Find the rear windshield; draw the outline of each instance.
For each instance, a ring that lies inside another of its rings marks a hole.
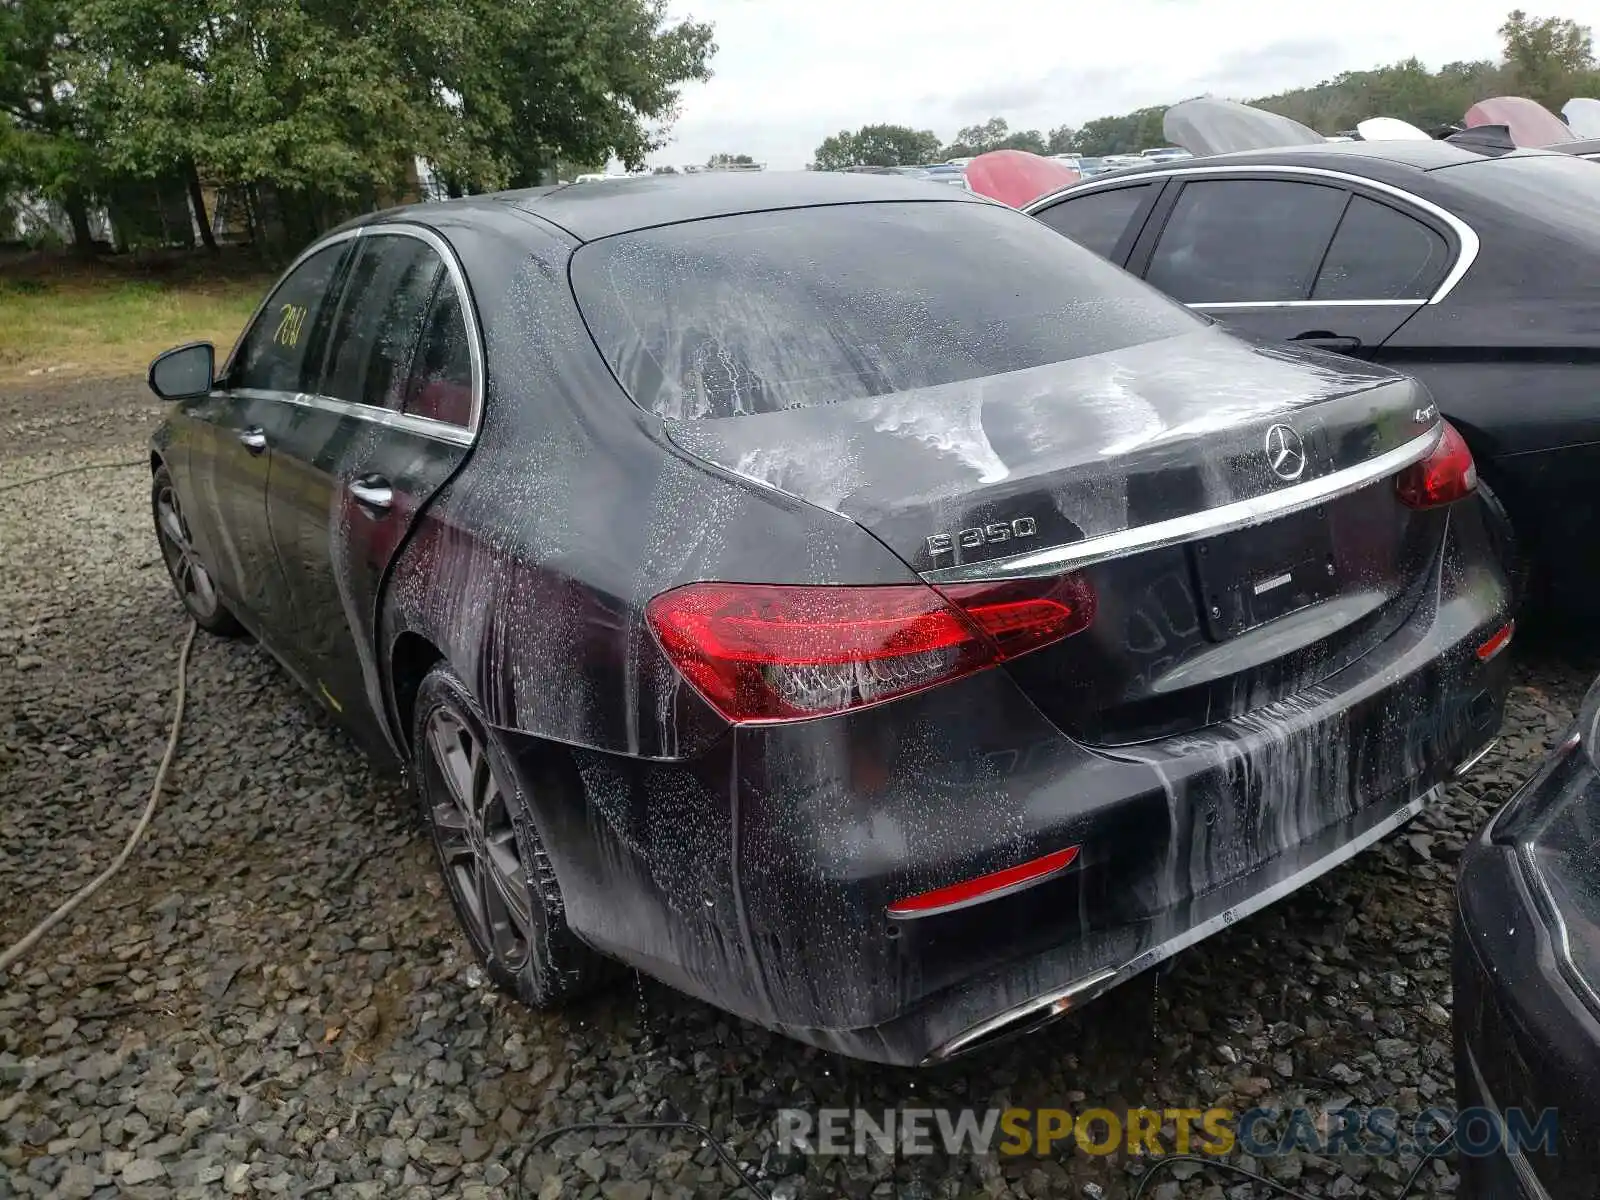
[[[634,402],[664,418],[711,418],[807,407],[996,375],[1127,347],[1190,331],[1201,319],[1068,239],[1016,211],[988,203],[910,202],[848,205],[758,213],[687,223],[606,238],[580,248],[572,259],[572,285],[597,343]]]

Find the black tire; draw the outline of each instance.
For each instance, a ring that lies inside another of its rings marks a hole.
[[[1512,614],[1519,612],[1528,599],[1533,580],[1534,564],[1525,539],[1520,538],[1504,504],[1491,485],[1480,477],[1477,490],[1485,509],[1486,526],[1494,548],[1506,571],[1512,594]]]
[[[163,465],[155,470],[152,481],[151,506],[156,535],[169,576],[180,602],[199,627],[218,637],[237,637],[245,631],[217,591],[209,571],[193,544],[177,491],[167,468]]]
[[[412,766],[420,807],[457,917],[480,963],[498,988],[534,1008],[552,1008],[589,992],[612,975],[614,966],[579,940],[567,924],[560,889],[522,787],[572,786],[552,769],[524,783],[497,735],[489,728],[468,689],[447,666],[437,665],[425,676],[418,690],[411,732]]]

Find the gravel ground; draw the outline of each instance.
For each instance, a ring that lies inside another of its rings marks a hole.
[[[1501,748],[1408,833],[1180,958],[1169,975],[1128,985],[1112,1000],[1031,1040],[931,1073],[856,1065],[775,1037],[642,980],[562,1016],[529,1014],[485,989],[438,885],[430,854],[396,785],[379,777],[256,645],[200,637],[191,667],[188,716],[163,805],[135,857],[113,883],[0,981],[0,1195],[91,1196],[573,1197],[636,1200],[737,1194],[733,1178],[693,1133],[568,1133],[543,1152],[526,1153],[537,1131],[581,1120],[693,1119],[709,1127],[776,1197],[1125,1196],[1140,1166],[1119,1156],[1016,1160],[923,1158],[790,1161],[772,1151],[774,1112],[782,1106],[891,1105],[1339,1105],[1340,1097],[1412,1111],[1451,1100],[1448,940],[1453,864],[1462,843],[1546,750],[1580,698],[1590,671],[1551,652],[1523,653]],[[175,657],[186,629],[149,529],[147,472],[136,466],[77,474],[0,496],[0,945],[7,945],[114,856],[143,806],[171,721]],[[145,435],[160,413],[136,379],[0,394],[0,486],[56,469],[142,459]],[[1259,1165],[1309,1195],[1391,1197],[1414,1161],[1297,1159]],[[1152,1196],[1242,1200],[1267,1190],[1205,1171],[1149,1189]],[[1420,1193],[1447,1195],[1456,1182],[1449,1161],[1428,1164]]]

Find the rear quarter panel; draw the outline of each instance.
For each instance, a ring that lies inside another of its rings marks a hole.
[[[1480,240],[1479,255],[1461,282],[1441,303],[1424,306],[1384,345],[1379,360],[1418,377],[1428,386],[1442,413],[1464,432],[1484,477],[1503,499],[1517,531],[1542,567],[1558,609],[1593,609],[1591,596],[1600,584],[1600,562],[1580,551],[1600,515],[1593,482],[1600,473],[1600,241],[1580,229],[1484,203],[1469,186],[1473,172],[1496,169],[1492,162],[1428,173],[1429,197],[1472,225]]]
[[[651,758],[675,758],[699,752],[724,730],[724,724],[660,655],[643,613],[651,596],[688,581],[710,579],[788,583],[881,583],[914,581],[909,569],[857,525],[802,502],[697,464],[670,448],[656,421],[630,403],[601,359],[577,310],[565,272],[571,241],[508,211],[511,227],[477,237],[450,232],[473,281],[486,343],[487,397],[480,437],[466,464],[438,494],[396,562],[388,589],[381,637],[386,651],[405,630],[429,640],[472,688],[492,725],[570,745]]]

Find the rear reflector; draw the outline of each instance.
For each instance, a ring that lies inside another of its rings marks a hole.
[[[1425,509],[1447,504],[1465,497],[1475,491],[1478,482],[1475,464],[1470,450],[1461,434],[1446,420],[1442,424],[1442,436],[1432,452],[1425,458],[1401,471],[1396,478],[1396,491],[1401,502],[1412,508]]]
[[[891,905],[887,910],[890,917],[904,919],[923,917],[956,910],[1020,890],[1065,870],[1078,857],[1079,847],[1073,846],[1018,865],[914,896]]]
[[[1094,617],[1094,593],[1079,576],[963,585],[938,592],[922,584],[875,586],[803,586],[697,582],[657,595],[647,606],[646,616],[663,651],[686,680],[729,720],[739,722],[790,720],[838,712],[891,699],[986,668],[1083,630]]]
[[[1480,661],[1486,662],[1494,658],[1510,644],[1515,630],[1515,621],[1508,622],[1477,648],[1476,654]]]

